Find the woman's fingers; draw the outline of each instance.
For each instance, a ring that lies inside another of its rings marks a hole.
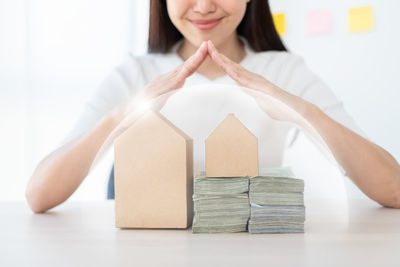
[[[219,66],[226,72],[228,72],[229,63],[226,58],[222,57],[223,55],[219,53],[215,46],[214,45],[209,39],[207,43],[208,45],[208,47],[209,53],[211,57],[217,64]]]
[[[209,39],[208,43],[208,47],[211,58],[232,78],[237,82],[242,85],[247,85],[246,78],[246,70],[241,66],[224,55],[218,52],[218,51],[211,41]]]
[[[147,99],[152,99],[170,91],[178,89],[182,87],[184,83],[186,78],[193,74],[202,63],[207,56],[207,46],[206,42],[203,42],[196,52],[184,62],[180,65],[171,71],[165,74],[161,75],[157,77],[145,87],[145,95]]]
[[[202,42],[201,46],[199,47],[195,53],[190,57],[179,67],[179,71],[178,76],[181,79],[185,79],[194,73],[202,63],[207,56],[207,51],[208,51],[206,42]]]

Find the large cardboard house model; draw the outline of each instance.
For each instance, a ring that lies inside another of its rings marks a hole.
[[[114,141],[115,162],[115,205],[116,227],[123,228],[188,228],[191,224],[193,213],[193,204],[192,200],[193,188],[193,140],[160,114],[153,111],[148,111]]]
[[[250,176],[258,176],[258,138],[250,132],[233,114],[229,114],[216,128],[205,141],[206,163],[206,177],[227,177]]]

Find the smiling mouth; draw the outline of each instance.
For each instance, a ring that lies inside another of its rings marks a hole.
[[[218,25],[223,18],[222,16],[222,18],[211,20],[190,20],[191,23],[199,29],[202,30],[208,30],[213,28]]]

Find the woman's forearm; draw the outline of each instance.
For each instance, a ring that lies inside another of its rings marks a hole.
[[[328,146],[338,163],[345,169],[346,173],[361,190],[372,199],[384,206],[398,208],[400,208],[400,168],[398,162],[387,151],[350,130],[344,126],[332,119],[315,105],[309,104],[307,111],[303,116],[313,127],[323,139]]]
[[[106,138],[117,125],[121,119],[121,111],[116,109],[97,123],[95,127],[76,139],[62,146],[50,154],[39,163],[32,176],[26,188],[26,198],[31,209],[36,213],[43,212],[63,202],[73,193],[88,174],[89,169],[96,154]]]

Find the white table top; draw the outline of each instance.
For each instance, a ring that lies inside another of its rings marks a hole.
[[[185,230],[121,230],[114,227],[114,207],[112,201],[90,203],[68,202],[44,214],[32,214],[25,203],[0,203],[0,266],[181,266],[266,266],[267,264],[285,266],[400,266],[400,210],[384,208],[369,200],[351,200],[347,206],[347,202],[323,200],[306,200],[306,215],[305,234],[253,234],[245,233],[223,234],[192,234],[191,229]]]

